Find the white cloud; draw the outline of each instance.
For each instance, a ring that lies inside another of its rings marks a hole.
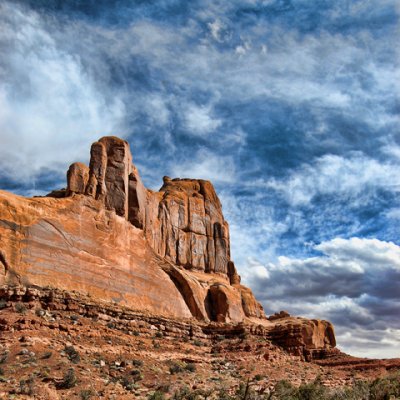
[[[69,53],[56,39],[54,34],[58,28],[52,21],[46,21],[33,12],[23,12],[17,7],[5,3],[0,6],[0,19],[2,27],[0,31],[0,46],[4,55],[0,64],[0,126],[2,145],[0,149],[0,166],[3,173],[20,182],[29,182],[44,168],[65,172],[67,164],[79,159],[84,160],[88,158],[88,150],[90,143],[104,135],[117,133],[123,135],[125,131],[124,127],[125,107],[121,99],[96,81],[84,68],[78,55]]]
[[[187,158],[187,160],[182,164],[177,164],[172,167],[172,173],[174,177],[186,178],[188,177],[198,179],[203,179],[212,181],[215,184],[219,184],[223,183],[226,184],[234,181],[235,173],[235,166],[233,158],[229,155],[223,156],[213,153],[205,149],[202,149],[192,156]]]
[[[292,172],[288,178],[282,180],[272,179],[265,183],[266,187],[270,187],[284,194],[288,202],[294,206],[308,204],[316,195],[325,194],[354,197],[357,201],[361,201],[360,194],[364,191],[376,190],[378,188],[386,189],[392,191],[400,191],[400,175],[398,172],[398,165],[394,164],[379,162],[360,153],[353,153],[347,158],[341,156],[328,154],[316,159],[310,164],[305,164]]]
[[[194,104],[190,104],[186,109],[184,116],[187,130],[189,134],[200,135],[206,135],[216,130],[222,124],[221,120],[212,116],[212,110],[211,106],[199,106]]]

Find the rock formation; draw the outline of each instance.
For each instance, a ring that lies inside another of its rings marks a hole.
[[[127,142],[116,137],[103,137],[91,146],[89,168],[81,163],[73,163],[67,171],[67,190],[53,192],[48,197],[28,199],[0,191],[0,283],[42,287],[51,286],[65,290],[75,290],[103,300],[113,301],[135,309],[176,318],[195,318],[202,321],[257,323],[271,329],[275,322],[266,319],[262,307],[256,300],[250,289],[242,285],[234,264],[230,257],[229,227],[223,216],[221,203],[212,184],[204,180],[163,178],[163,184],[158,192],[146,189],[132,160],[132,156]],[[320,322],[308,325],[303,337],[295,333],[294,337],[317,338],[315,348],[329,348],[334,346],[333,329],[322,328]],[[305,338],[293,347],[311,346]],[[297,321],[292,321],[293,332],[302,329]],[[276,341],[280,340],[282,329],[278,328]]]

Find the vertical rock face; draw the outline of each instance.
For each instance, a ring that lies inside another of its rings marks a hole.
[[[164,176],[164,182],[159,192],[153,192],[146,189],[143,184],[136,168],[132,163],[132,156],[127,142],[116,137],[103,137],[92,145],[89,169],[82,163],[73,163],[67,173],[68,185],[67,194],[86,194],[104,203],[105,208],[128,220],[136,227],[143,230],[147,239],[157,254],[176,265],[209,273],[217,273],[228,276],[232,284],[241,282],[230,259],[229,227],[223,216],[221,203],[210,181],[190,179],[172,179]]]
[[[148,208],[149,212],[145,228],[146,235],[157,253],[177,265],[206,272],[227,274],[230,256],[229,235],[229,227],[223,217],[221,204],[211,183],[203,180],[183,179],[171,179],[164,176],[164,183],[159,192],[150,194],[150,199]]]
[[[91,196],[99,200],[104,200],[106,192],[105,178],[105,174],[107,166],[107,154],[105,146],[101,142],[96,142],[91,145],[90,172],[88,185],[86,189],[86,193]]]
[[[104,201],[106,209],[115,211],[117,215],[121,216],[128,219],[128,203],[129,181],[129,176],[133,169],[132,162],[132,156],[127,142],[116,137],[102,137],[98,142],[93,143],[91,150],[90,170],[89,181],[86,190],[87,194],[99,200]]]
[[[142,230],[147,241],[157,255],[172,265],[166,271],[177,286],[193,315],[202,319],[212,319],[220,321],[239,321],[246,317],[264,317],[262,308],[256,301],[250,290],[240,285],[240,278],[230,257],[229,227],[223,216],[221,204],[213,186],[209,181],[193,179],[172,179],[164,176],[162,188],[156,193],[145,188],[135,167],[132,163],[132,156],[127,142],[116,137],[104,137],[92,144],[89,168],[80,163],[72,164],[67,175],[68,184],[67,195],[78,194],[85,194],[101,202],[107,210],[113,211],[136,227]],[[219,276],[222,281],[209,279],[208,283],[202,286],[197,279],[176,270],[177,267],[186,270]]]

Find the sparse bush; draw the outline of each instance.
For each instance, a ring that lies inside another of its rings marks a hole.
[[[174,362],[172,362],[169,368],[169,370],[171,374],[175,374],[183,372],[186,366],[184,363]]]
[[[162,338],[163,337],[163,333],[160,331],[158,331],[155,333],[155,337],[158,338]]]
[[[196,365],[193,363],[188,363],[187,365],[186,363],[185,369],[190,372],[195,372],[196,370]]]
[[[90,389],[86,389],[88,390],[81,390],[80,395],[81,399],[84,400],[89,400],[94,394],[92,390]]]
[[[286,380],[282,380],[276,383],[273,394],[274,395],[269,397],[272,399],[278,399],[295,400],[299,400],[298,395],[297,388],[296,388],[287,381]]]
[[[19,302],[17,303],[16,303],[14,307],[15,307],[15,310],[17,313],[24,314],[27,312],[27,308],[23,303]]]
[[[197,339],[193,341],[193,343],[194,345],[199,347],[203,346],[203,342]]]
[[[298,389],[298,398],[301,400],[316,400],[327,399],[328,397],[328,391],[326,387],[322,385],[318,377],[315,381],[307,384],[302,384]]]
[[[7,350],[0,356],[0,364],[2,364],[6,363],[6,362],[8,358],[8,354],[9,354]]]
[[[78,364],[80,361],[80,356],[77,350],[72,346],[66,346],[64,349],[64,350],[68,357],[70,361],[76,364]]]
[[[395,399],[400,396],[400,376],[399,374],[388,376],[384,378],[379,378],[371,383],[360,381],[355,382],[351,388],[329,389],[322,385],[318,378],[313,382],[307,384],[303,384],[297,388],[292,385],[288,382],[284,380],[277,383],[273,392],[268,398],[271,400],[358,400],[362,399],[377,400],[384,400]]]
[[[139,367],[143,366],[143,361],[141,360],[134,359],[133,361],[132,359],[132,364],[137,367]]]
[[[130,373],[134,382],[137,382],[143,379],[143,375],[142,377],[141,371],[136,369],[137,370],[132,370]]]
[[[160,391],[157,391],[152,394],[148,396],[148,400],[165,400],[166,398],[164,393]]]
[[[0,302],[0,310],[5,309],[7,306],[7,302],[3,299],[1,299]]]
[[[127,375],[123,376],[120,382],[121,382],[121,385],[127,390],[132,391],[136,389],[137,387],[137,382],[142,379],[142,376],[140,372],[141,371],[134,371],[139,373],[136,375],[131,376]],[[133,371],[134,372],[133,370],[131,373],[131,375]]]
[[[256,374],[254,377],[254,380],[257,381],[261,381],[264,377],[264,376],[260,374]]]
[[[176,391],[175,392],[172,397],[173,400],[180,400],[187,399],[191,392],[191,391],[187,386],[183,386]]]
[[[370,400],[387,400],[392,396],[396,398],[400,397],[400,374],[398,373],[396,374],[390,375],[384,378],[379,378],[372,382],[370,386]]]
[[[77,380],[74,369],[72,368],[70,368],[65,374],[61,382],[57,383],[56,386],[57,389],[68,389],[72,388],[77,384]]]
[[[168,384],[162,384],[157,387],[157,391],[163,392],[164,393],[168,393],[170,390],[170,385]]]
[[[34,381],[34,377],[32,376],[25,380],[20,380],[20,386],[19,393],[22,394],[26,395],[31,396],[34,394],[35,390]]]

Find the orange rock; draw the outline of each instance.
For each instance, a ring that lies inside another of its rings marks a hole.
[[[243,285],[235,285],[240,292],[241,296],[241,301],[244,313],[248,317],[253,317],[262,319],[266,317],[262,306],[255,298],[251,290]]]
[[[322,358],[333,349],[336,345],[334,330],[333,326],[330,322],[322,320],[310,320],[303,318],[296,318],[287,316],[283,318],[274,320],[274,324],[270,327],[269,337],[274,343],[285,349],[292,354],[308,360]]]
[[[160,267],[160,259],[152,250],[139,230],[113,212],[105,210],[101,202],[84,195],[79,195],[62,199],[46,198],[37,198],[29,199],[0,191],[0,233],[1,253],[0,284],[14,284],[34,285],[42,287],[52,286],[57,288],[89,294],[98,299],[113,301],[139,310],[178,317],[190,318],[192,314],[174,283]]]
[[[74,193],[84,194],[86,187],[88,183],[89,175],[89,168],[85,164],[78,162],[71,164],[68,170],[67,175],[67,195]]]
[[[242,321],[245,315],[242,307],[241,296],[239,291],[227,284],[216,283],[212,285],[209,290],[209,295],[208,299],[209,303],[209,308],[212,319],[218,322],[233,322]]]
[[[46,287],[52,287],[89,294],[97,299],[111,301],[142,311],[179,318],[196,318],[203,321],[236,322],[249,321],[261,332],[267,332],[273,341],[294,354],[307,358],[315,358],[336,345],[333,328],[330,322],[295,318],[281,313],[267,321],[262,307],[256,300],[250,289],[240,284],[240,278],[230,257],[229,227],[223,216],[221,203],[212,184],[205,180],[163,178],[164,183],[158,193],[145,188],[134,165],[128,143],[116,137],[105,137],[92,144],[89,168],[80,163],[71,164],[67,176],[68,190],[56,192],[50,197],[27,199],[0,190],[0,284]]]

